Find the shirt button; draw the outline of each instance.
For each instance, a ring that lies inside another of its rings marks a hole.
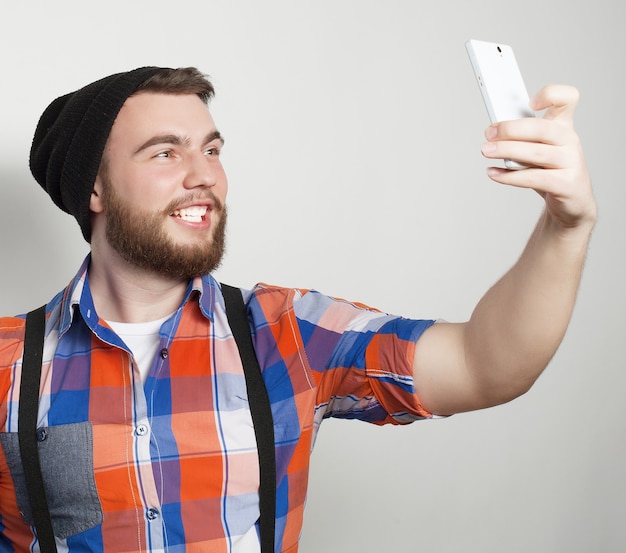
[[[160,356],[162,359],[166,359],[168,356],[168,350],[167,348],[163,348],[160,352]]]
[[[147,510],[146,515],[147,519],[152,521],[159,517],[159,512],[156,508],[151,508]]]
[[[36,438],[38,442],[42,442],[46,440],[47,439],[48,433],[46,429],[42,428],[41,428],[37,430],[36,434]]]
[[[137,435],[140,436],[144,436],[148,433],[148,429],[147,425],[141,424],[137,426],[135,430]]]

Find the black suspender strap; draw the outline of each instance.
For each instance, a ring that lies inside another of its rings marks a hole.
[[[44,553],[56,553],[57,549],[52,527],[41,470],[37,442],[37,425],[40,383],[43,357],[43,347],[45,327],[45,305],[27,314],[20,391],[20,397],[18,413],[18,436],[23,469],[25,474],[27,490],[30,502],[34,524],[39,543],[40,551]]]
[[[274,546],[276,503],[276,469],[273,418],[269,399],[254,349],[246,309],[240,289],[223,284],[221,285],[226,307],[227,318],[237,344],[242,361],[251,413],[257,444],[260,468],[260,540],[262,553],[274,553]]]
[[[260,533],[261,553],[274,553],[275,518],[276,512],[276,465],[273,420],[270,402],[254,349],[246,309],[240,289],[222,284],[222,291],[225,301],[227,318],[237,345],[242,362],[259,457],[260,475]],[[36,531],[42,553],[57,553],[40,465],[37,444],[37,421],[45,326],[45,306],[27,314],[18,415],[18,433],[21,457]]]

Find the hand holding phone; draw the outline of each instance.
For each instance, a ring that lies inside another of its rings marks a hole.
[[[465,45],[490,119],[492,123],[535,116],[534,112],[529,108],[529,97],[520,71],[512,49],[509,45],[473,40],[468,40]],[[524,169],[528,166],[511,160],[503,160],[507,169]]]

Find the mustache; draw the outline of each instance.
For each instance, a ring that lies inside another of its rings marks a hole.
[[[185,196],[172,201],[163,211],[164,214],[169,214],[178,209],[184,206],[199,202],[203,202],[207,200],[211,200],[213,211],[220,213],[224,211],[224,205],[215,195],[212,191],[208,190],[189,193]]]

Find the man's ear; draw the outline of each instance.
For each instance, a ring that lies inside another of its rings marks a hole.
[[[99,173],[96,178],[90,199],[89,208],[93,213],[100,213],[104,211],[104,206],[102,200],[102,194],[103,188],[102,179]]]

